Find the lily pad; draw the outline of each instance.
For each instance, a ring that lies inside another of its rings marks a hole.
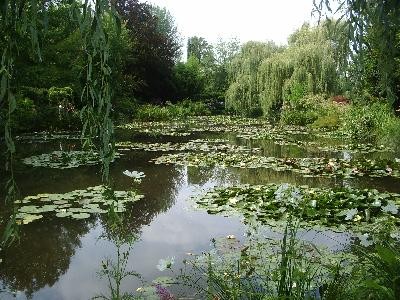
[[[24,224],[23,220],[27,217],[30,223],[36,219],[29,216],[34,214],[53,213],[60,218],[64,218],[69,217],[75,219],[84,219],[88,218],[93,214],[106,214],[110,206],[113,206],[115,212],[122,212],[126,211],[125,203],[130,203],[138,201],[144,197],[132,191],[112,191],[104,186],[96,186],[90,187],[84,190],[77,190],[64,194],[41,194],[34,196],[28,196],[18,202],[22,204],[18,211],[17,218]],[[61,199],[69,199],[67,200],[59,200]]]
[[[71,218],[76,219],[85,219],[90,218],[91,215],[88,213],[79,213],[77,214],[73,214],[72,213]]]
[[[344,231],[349,228],[360,231],[368,231],[373,224],[385,218],[394,221],[400,226],[400,217],[395,203],[400,200],[400,196],[395,193],[379,192],[375,190],[359,190],[347,188],[313,188],[306,186],[295,186],[287,184],[280,185],[274,184],[266,185],[241,185],[214,189],[194,199],[198,208],[206,210],[210,213],[221,213],[225,215],[236,214],[242,214],[246,220],[256,220],[262,223],[269,224],[271,220],[284,220],[289,213],[294,215],[311,225],[321,225],[329,227],[342,227]],[[384,205],[382,209],[375,204],[378,198]]]
[[[22,160],[24,164],[36,167],[44,167],[60,169],[65,169],[78,167],[82,165],[95,165],[100,163],[101,161],[100,155],[96,152],[82,151],[71,151],[67,152],[63,151],[53,151],[53,152],[36,156],[27,157]],[[119,153],[116,153],[115,158],[121,157]]]

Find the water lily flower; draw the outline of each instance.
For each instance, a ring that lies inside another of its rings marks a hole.
[[[160,259],[158,264],[157,267],[160,271],[163,271],[167,269],[170,269],[174,263],[174,257],[168,257],[165,259]]]
[[[125,170],[123,173],[123,174],[136,180],[139,180],[145,177],[145,176],[144,172],[133,171]]]

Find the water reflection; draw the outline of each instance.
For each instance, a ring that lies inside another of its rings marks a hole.
[[[117,190],[131,189],[131,179],[121,173],[125,170],[145,172],[146,176],[139,187],[139,192],[146,197],[138,202],[129,205],[127,212],[123,214],[122,224],[118,231],[114,231],[105,214],[87,221],[78,221],[51,218],[33,223],[22,228],[20,243],[5,251],[3,261],[0,265],[0,282],[11,290],[26,291],[20,293],[18,298],[47,299],[89,299],[97,293],[109,295],[109,288],[106,278],[100,278],[96,275],[104,259],[108,258],[115,262],[118,255],[117,241],[129,241],[125,238],[131,235],[139,238],[135,243],[127,242],[121,252],[129,251],[125,270],[134,270],[142,275],[141,281],[135,277],[121,283],[120,291],[133,291],[143,284],[143,280],[150,283],[154,278],[165,275],[155,268],[159,259],[168,256],[175,256],[178,270],[188,251],[197,253],[210,249],[210,239],[217,237],[233,235],[242,240],[247,228],[239,218],[210,215],[203,211],[193,210],[191,196],[213,187],[243,183],[255,184],[280,183],[291,183],[318,187],[349,186],[356,188],[373,188],[395,192],[400,192],[399,180],[394,178],[356,178],[347,180],[331,178],[306,178],[294,172],[277,172],[267,169],[203,168],[157,165],[147,162],[161,153],[129,151],[111,165],[112,186]],[[32,168],[16,163],[16,175],[22,196],[44,193],[63,193],[100,184],[100,166],[83,167],[63,171],[43,168]],[[197,133],[187,137],[162,137],[142,136],[140,142],[180,142],[198,138],[228,138],[231,142],[245,144],[250,147],[262,147],[262,155],[281,157],[330,156],[333,153],[312,153],[297,146],[281,146],[267,140],[261,141],[248,141],[236,139],[233,134],[207,134]],[[301,231],[302,238],[339,250],[348,243],[349,235],[340,234],[328,231]],[[59,140],[46,143],[19,145],[20,157],[49,152],[60,148]],[[63,149],[80,144],[76,141],[63,141],[61,145]],[[132,132],[126,130],[121,140],[130,140],[133,136]],[[0,202],[0,210],[4,213],[3,202]],[[0,181],[6,178],[0,173]]]
[[[90,229],[94,225],[94,221],[64,222],[57,219],[52,219],[45,222],[38,222],[25,226],[21,231],[19,241],[8,248],[4,250],[1,266],[0,279],[5,287],[12,291],[24,291],[28,298],[41,288],[53,286],[68,269],[70,265],[71,258],[75,253],[77,248],[81,247],[81,239]]]

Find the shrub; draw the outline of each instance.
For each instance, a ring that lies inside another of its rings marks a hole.
[[[199,101],[192,101],[188,99],[186,99],[174,105],[170,105],[169,107],[172,111],[175,109],[180,110],[178,109],[182,108],[181,112],[185,112],[181,115],[177,115],[182,117],[187,116],[210,115],[211,113],[209,108],[206,103]]]
[[[283,124],[294,125],[304,126],[312,123],[318,118],[318,114],[314,111],[310,111],[298,110],[292,108],[290,109],[283,110],[281,117],[281,121]]]
[[[143,105],[139,107],[135,114],[135,118],[142,121],[160,121],[167,120],[171,118],[171,115],[167,108],[148,104],[150,105]]]
[[[21,98],[27,98],[31,99],[34,103],[35,105],[39,106],[48,104],[48,93],[49,93],[48,89],[44,88],[39,88],[23,86],[22,88],[21,86],[19,93]]]
[[[17,98],[17,105],[12,117],[12,126],[17,132],[34,130],[37,123],[38,115],[36,107],[34,103],[31,99],[27,98]]]
[[[328,114],[320,116],[312,123],[311,127],[318,129],[325,129],[332,130],[337,129],[340,125],[340,119],[338,113],[328,113]]]
[[[377,143],[382,144],[384,144],[397,150],[397,151],[400,150],[400,119],[394,115],[392,114],[383,121],[383,123],[379,127],[376,132],[377,139]]]
[[[48,92],[48,94],[49,100],[51,104],[56,105],[68,103],[72,103],[73,101],[73,91],[71,87],[61,87],[63,88],[55,87],[51,87]]]
[[[210,111],[205,103],[201,102],[194,102],[189,100],[185,100],[181,102],[176,104],[167,104],[167,106],[147,105],[143,105],[138,108],[135,114],[135,118],[139,120],[146,121],[161,121],[168,120],[176,118],[182,118],[190,116],[205,115],[209,115]]]
[[[323,110],[323,107],[326,101],[323,95],[312,95],[302,96],[303,94],[301,87],[294,89],[295,93],[291,93],[288,99],[282,109],[281,117],[281,121],[283,124],[304,126],[312,123],[316,120]]]
[[[341,130],[349,135],[351,139],[357,140],[361,140],[376,141],[379,135],[385,135],[383,128],[389,118],[394,118],[393,112],[389,106],[383,103],[377,102],[371,105],[367,106],[363,105],[353,105],[345,112],[342,125]]]
[[[114,119],[118,122],[128,122],[132,120],[130,120],[137,110],[138,110],[139,106],[136,99],[134,99],[126,97],[119,97],[121,98],[117,98],[113,104],[114,115]]]

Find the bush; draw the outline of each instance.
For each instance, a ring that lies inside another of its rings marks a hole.
[[[314,111],[306,111],[293,109],[283,110],[281,117],[281,121],[283,124],[304,126],[313,123],[318,117],[318,113]]]
[[[143,105],[139,107],[135,114],[135,118],[142,121],[160,121],[167,120],[171,118],[171,115],[167,108],[148,104],[150,105]]]
[[[347,109],[344,115],[341,131],[347,133],[352,139],[357,140],[376,141],[379,135],[386,135],[385,130],[383,130],[384,125],[387,124],[387,120],[391,118],[395,118],[389,105],[383,103],[377,102],[368,106],[354,105]]]
[[[126,97],[118,97],[113,104],[114,115],[114,119],[118,122],[129,122],[132,117],[135,113],[138,110],[139,106],[136,99],[134,99]]]
[[[399,117],[394,116],[396,115],[390,114],[383,122],[376,131],[376,135],[377,143],[379,144],[383,144],[393,148],[398,151],[400,150],[400,121]]]
[[[39,88],[23,86],[24,87],[21,87],[19,92],[20,96],[20,98],[28,98],[32,100],[33,100],[34,104],[38,106],[45,105],[49,104],[48,103],[48,93],[49,93],[48,89],[44,88]]]
[[[281,118],[281,123],[289,125],[297,125],[304,126],[313,123],[324,110],[323,108],[326,103],[325,97],[322,95],[309,95],[302,97],[303,93],[300,91],[294,94],[291,94],[292,97],[286,101],[282,109]]]
[[[61,87],[63,88],[55,87],[51,87],[48,92],[48,96],[49,100],[52,105],[56,105],[68,103],[72,103],[73,101],[73,89],[70,87]]]
[[[323,115],[318,117],[311,126],[312,128],[319,129],[325,129],[332,130],[337,129],[340,125],[340,119],[338,113],[328,113],[327,115]]]
[[[177,118],[182,118],[190,116],[205,115],[209,115],[210,111],[205,103],[201,102],[194,102],[189,100],[185,100],[181,102],[176,104],[167,104],[167,106],[147,105],[143,105],[138,108],[135,114],[135,118],[142,121],[163,121],[172,119]]]
[[[34,103],[31,99],[27,98],[17,98],[16,102],[17,102],[16,110],[14,112],[12,116],[12,126],[16,132],[26,131],[30,131],[36,129],[38,114],[36,107]]]

